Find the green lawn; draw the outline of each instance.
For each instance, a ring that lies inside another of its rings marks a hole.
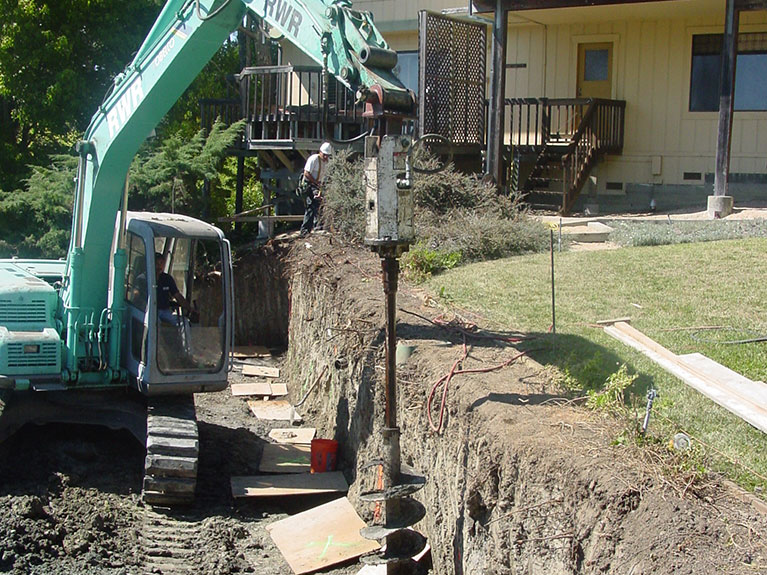
[[[650,431],[663,440],[681,428],[708,445],[706,452],[711,468],[722,471],[746,486],[767,489],[767,466],[767,436],[699,394],[632,349],[590,325],[599,320],[630,316],[632,325],[676,354],[699,352],[752,379],[767,381],[767,342],[732,345],[720,341],[746,339],[767,334],[767,238],[750,239],[584,252],[555,253],[556,311],[556,336],[547,333],[551,322],[550,254],[546,253],[468,265],[431,278],[427,285],[456,305],[479,312],[487,319],[487,328],[520,330],[539,336],[529,344],[537,361],[558,366],[583,390],[602,388],[606,378],[625,363],[631,373],[640,374],[633,388],[635,400],[643,406],[645,394],[652,384],[661,395],[655,405],[658,415],[671,419],[675,424],[663,424],[660,416],[652,422]],[[728,329],[706,330],[679,329],[704,326],[722,326]],[[746,472],[748,466],[758,474]]]

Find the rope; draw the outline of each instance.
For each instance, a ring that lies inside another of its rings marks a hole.
[[[434,133],[429,133],[421,136],[414,141],[408,153],[409,158],[412,156],[416,147],[427,139],[435,140],[439,140],[446,144],[451,145],[451,141],[444,136]],[[453,155],[453,148],[451,146],[447,162],[442,165],[432,169],[423,168],[419,168],[412,164],[413,171],[417,173],[427,174],[435,174],[446,169],[448,164],[452,161]]]
[[[484,368],[462,369],[457,369],[460,364],[465,360],[468,355],[466,343],[464,338],[463,349],[463,356],[459,359],[455,361],[449,373],[438,380],[433,385],[427,400],[427,414],[430,427],[435,433],[440,433],[444,419],[444,413],[449,383],[455,375],[467,374],[486,373],[499,370],[510,365],[523,356],[527,355],[527,351],[520,352],[508,360],[500,364]],[[437,425],[434,424],[431,414],[433,398],[439,386],[444,383],[439,415],[439,420]]]

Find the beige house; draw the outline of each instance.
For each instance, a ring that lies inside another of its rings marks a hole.
[[[605,153],[591,168],[575,208],[588,202],[618,209],[648,209],[653,198],[658,208],[704,201],[712,189],[717,150],[720,66],[725,22],[725,0],[681,0],[515,10],[515,4],[560,6],[574,3],[558,0],[546,2],[505,2],[508,8],[505,92],[506,99],[551,99],[599,98],[626,102],[621,153]],[[740,12],[737,65],[730,151],[730,193],[737,203],[767,198],[767,10]],[[421,10],[448,14],[463,21],[487,22],[489,44],[494,13],[469,13],[466,1],[454,0],[354,0],[354,8],[371,11],[391,47],[400,53],[400,76],[413,90],[418,88],[418,15]],[[519,152],[519,176],[523,180],[538,149],[515,150],[535,127],[512,125],[513,110],[507,100],[504,145],[508,158]],[[488,48],[487,55],[489,82],[492,55]],[[542,183],[552,190],[561,184],[551,181]],[[286,57],[301,60],[287,47]]]

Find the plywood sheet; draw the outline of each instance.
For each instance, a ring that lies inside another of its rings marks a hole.
[[[328,503],[271,524],[266,527],[275,543],[296,575],[313,572],[354,558],[366,553],[379,549],[379,543],[365,539],[358,533],[365,525],[346,497]]]
[[[312,474],[308,473],[277,475],[249,476],[236,476],[231,478],[232,493],[235,498],[256,497],[269,497],[307,495],[332,492],[348,492],[348,485],[342,472],[316,473]]]
[[[268,420],[291,421],[301,421],[301,417],[289,402],[280,400],[273,401],[253,400],[248,400],[248,404],[251,411],[254,415],[260,419]]]
[[[270,431],[268,436],[278,443],[287,444],[310,444],[316,433],[316,428],[275,428]]]
[[[279,368],[263,366],[259,366],[247,364],[244,364],[242,370],[243,375],[250,376],[257,376],[271,378],[278,378],[280,373]]]
[[[269,382],[256,382],[254,383],[231,384],[231,390],[232,396],[250,396],[255,395],[264,396],[268,396],[272,394],[271,386]]]
[[[308,473],[310,470],[310,446],[297,444],[265,444],[264,447],[259,467],[259,471],[267,473]]]
[[[236,346],[233,351],[235,358],[264,357],[268,357],[271,355],[269,351],[266,347],[262,346]]]
[[[288,395],[287,384],[283,383],[271,383],[271,395],[275,397]]]

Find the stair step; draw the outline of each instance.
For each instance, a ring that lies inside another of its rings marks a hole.
[[[530,210],[559,213],[561,209],[561,205],[543,204],[527,204]]]
[[[561,191],[549,190],[540,190],[537,189],[526,192],[525,197],[543,196],[554,197],[562,197],[563,193]]]

